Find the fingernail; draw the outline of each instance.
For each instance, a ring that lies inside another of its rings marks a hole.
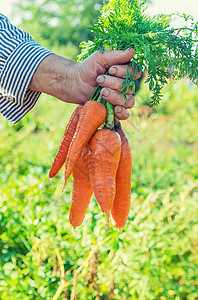
[[[105,80],[105,76],[101,75],[97,77],[97,81],[99,84],[103,84]]]
[[[106,88],[105,87],[102,91],[102,96],[108,97],[110,94],[110,90]]]
[[[134,48],[132,47],[130,47],[125,50],[126,51],[130,51]]]
[[[117,113],[121,113],[123,109],[122,108],[121,106],[117,106]]]
[[[111,67],[110,72],[111,75],[116,75],[118,69],[116,68],[118,67]]]
[[[128,99],[126,103],[126,108],[132,108],[134,106],[135,102],[135,100],[133,96],[131,94],[129,98],[128,96]]]

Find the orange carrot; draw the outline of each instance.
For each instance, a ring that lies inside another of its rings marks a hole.
[[[73,189],[72,200],[70,208],[69,220],[71,224],[74,228],[75,229],[76,227],[81,225],[84,219],[87,208],[90,202],[90,199],[93,193],[89,176],[88,161],[88,155],[89,151],[88,146],[86,146],[83,151],[78,161],[75,165],[73,172]]]
[[[69,146],[71,142],[76,129],[79,118],[79,115],[83,106],[81,105],[79,105],[74,111],[71,116],[70,120],[67,126],[66,127],[65,132],[60,145],[53,162],[51,168],[49,172],[49,178],[51,178],[55,176],[59,171],[65,162],[69,148]]]
[[[102,211],[106,214],[108,231],[109,229],[109,215],[115,196],[115,183],[116,173],[120,157],[121,147],[121,140],[119,134],[114,131],[107,129],[100,129],[95,133],[89,143],[90,154],[89,155],[89,170],[91,182],[95,197]]]
[[[103,104],[96,101],[90,100],[92,101],[89,101],[84,104],[80,114],[79,120],[74,136],[70,145],[68,153],[66,160],[65,169],[65,184],[72,172],[74,167],[87,143],[88,143],[90,139],[99,126],[101,126],[104,121],[106,117],[106,109],[104,105]]]
[[[131,178],[132,160],[131,151],[129,143],[125,134],[120,125],[119,128],[115,130],[117,131],[121,138],[121,152],[120,159],[116,175],[116,193],[112,208],[111,209],[111,215],[113,219],[113,225],[119,229],[125,226],[127,219],[130,207],[131,197]]]

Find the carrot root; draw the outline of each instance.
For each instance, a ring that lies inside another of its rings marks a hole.
[[[80,114],[79,120],[75,133],[70,145],[66,161],[65,168],[65,181],[63,189],[65,187],[67,180],[71,174],[73,170],[75,165],[79,158],[83,150],[96,130],[101,126],[104,121],[106,117],[106,110],[105,106],[101,103],[94,101],[90,100],[92,101],[89,101],[84,104]]]
[[[56,154],[53,162],[49,172],[49,178],[52,178],[59,172],[66,160],[67,155],[69,148],[71,142],[76,129],[79,118],[79,115],[83,106],[81,105],[79,105],[74,111],[72,114],[68,124],[67,125],[65,130],[64,135],[62,139],[58,150]]]
[[[132,159],[130,146],[126,137],[123,130],[122,130],[120,126],[119,128],[115,130],[117,131],[121,138],[121,152],[120,159],[116,175],[116,192],[115,197],[112,208],[111,209],[111,214],[113,222],[113,225],[119,229],[119,230],[123,227],[124,227],[127,221],[128,214],[129,214],[131,198],[131,179]]]
[[[93,193],[93,191],[91,185],[89,176],[88,161],[88,151],[89,153],[88,147],[85,147],[79,159],[74,168],[73,175],[73,185],[72,200],[70,208],[69,220],[74,229],[78,226],[80,226],[82,223],[84,219],[86,211],[90,202],[91,197]]]
[[[119,161],[121,148],[121,142],[119,134],[111,130],[107,129],[99,129],[93,136],[89,143],[90,154],[89,155],[89,170],[91,183],[94,193],[97,202],[102,211],[106,214],[107,220],[107,226],[109,231],[109,213],[114,201],[115,195],[115,183],[116,173]]]

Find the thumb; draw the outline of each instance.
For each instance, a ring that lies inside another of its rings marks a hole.
[[[112,65],[117,64],[124,64],[128,62],[133,58],[134,54],[134,49],[131,47],[126,50],[121,50],[105,51],[102,53],[98,54],[98,58],[100,59],[100,64],[104,66],[106,68],[110,68]]]

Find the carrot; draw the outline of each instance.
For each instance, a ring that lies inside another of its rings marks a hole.
[[[108,231],[109,229],[109,215],[115,196],[115,183],[116,173],[120,157],[121,147],[121,140],[119,134],[114,131],[107,129],[100,129],[95,133],[89,143],[90,154],[89,155],[89,170],[91,182],[95,197],[98,203],[101,210],[106,214]]]
[[[90,199],[93,193],[89,176],[88,161],[88,155],[89,151],[88,146],[86,146],[83,151],[78,161],[75,165],[73,172],[73,187],[72,200],[70,208],[69,220],[71,224],[74,228],[75,229],[76,227],[81,225],[84,219],[86,211],[90,201]]]
[[[75,132],[79,118],[79,115],[81,111],[83,106],[81,105],[79,105],[74,111],[71,116],[70,120],[67,126],[66,127],[61,143],[55,157],[50,170],[49,173],[49,178],[51,178],[55,176],[59,171],[65,162],[71,141]]]
[[[106,110],[105,106],[101,103],[96,101],[90,100],[92,101],[88,101],[84,104],[80,114],[79,121],[73,138],[69,148],[68,154],[66,159],[65,170],[65,181],[64,188],[66,183],[66,182],[72,172],[74,167],[87,143],[88,143],[90,139],[99,126],[101,126],[104,121],[106,117]]]
[[[125,226],[127,219],[130,207],[131,195],[131,178],[132,160],[131,151],[129,143],[125,134],[120,125],[119,126],[116,130],[116,132],[120,135],[121,139],[121,152],[120,159],[116,175],[116,193],[112,208],[111,209],[111,214],[113,221],[113,225],[119,229]]]

